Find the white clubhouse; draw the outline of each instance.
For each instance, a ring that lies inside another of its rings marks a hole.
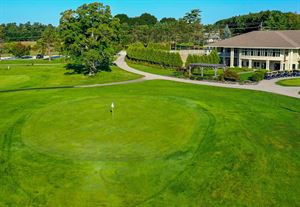
[[[224,64],[231,67],[238,67],[259,68],[269,70],[293,70],[300,69],[300,30],[280,30],[278,31],[256,31],[237,36],[207,45],[208,48],[216,48],[220,53]]]

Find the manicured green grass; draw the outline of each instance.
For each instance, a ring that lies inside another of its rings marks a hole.
[[[238,74],[240,75],[240,81],[246,81],[250,80],[250,77],[255,73],[253,72],[242,72]]]
[[[261,92],[194,85],[164,81],[148,81],[141,83],[95,88],[59,89],[44,91],[31,91],[0,93],[0,206],[166,206],[299,206],[300,200],[299,152],[300,134],[300,103],[298,99]],[[110,110],[111,101],[115,103],[116,107],[113,118]]]
[[[278,81],[276,84],[284,86],[300,86],[300,78],[295,78],[293,79],[287,79]]]
[[[65,61],[65,59],[61,58],[57,58],[59,59],[54,59],[50,61],[49,60],[39,59],[24,59],[8,60],[2,60],[0,61],[0,65],[4,65],[9,66],[19,64],[25,65],[42,64],[51,64],[64,63]]]
[[[154,74],[169,76],[174,76],[174,75],[176,71],[175,69],[168,68],[164,68],[156,66],[150,65],[152,66],[147,65],[139,64],[127,61],[127,63],[129,66],[138,70]]]
[[[127,60],[127,64],[131,67],[136,69],[139,70],[150,73],[155,74],[169,76],[175,76],[176,71],[173,69],[166,69],[158,67],[146,65],[144,65],[141,63],[134,63],[130,61]],[[232,70],[240,74],[240,80],[243,81],[247,81],[253,74],[254,73],[252,69],[244,68],[233,68],[229,70]],[[205,76],[213,77],[215,73],[214,74],[214,70],[210,69],[205,69],[203,73],[204,77]],[[196,69],[194,69],[193,73],[196,74],[201,74],[201,71],[199,71]],[[222,75],[223,73],[223,69],[218,69],[218,75]]]
[[[99,73],[93,77],[86,76],[82,74],[64,74],[70,72],[64,68],[65,64],[60,64],[36,65],[10,64],[10,69],[8,69],[6,64],[0,64],[0,90],[6,90],[23,88],[36,87],[52,87],[61,86],[80,85],[102,83],[122,81],[135,79],[141,77],[141,76],[124,71],[115,66],[111,67],[112,71],[103,71]]]

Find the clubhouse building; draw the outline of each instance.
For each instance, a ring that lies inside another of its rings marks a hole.
[[[276,70],[293,70],[300,69],[300,30],[280,30],[278,31],[255,31],[220,41],[206,46],[209,50],[215,48],[219,51],[224,64],[231,67],[244,67],[257,69]]]

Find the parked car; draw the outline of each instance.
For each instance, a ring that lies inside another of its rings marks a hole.
[[[27,56],[22,56],[21,59],[32,59],[34,57],[30,56],[26,55]]]
[[[51,60],[61,58],[63,56],[58,55],[57,56],[53,56],[52,55]]]
[[[44,57],[45,56],[41,54],[37,54],[36,57],[36,59],[43,59]]]

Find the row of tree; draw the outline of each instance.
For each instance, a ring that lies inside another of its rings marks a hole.
[[[257,30],[295,30],[300,29],[300,14],[290,12],[284,13],[280,11],[264,11],[257,13],[250,13],[246,15],[241,15],[222,20],[218,21],[214,25],[210,25],[206,26],[207,31],[219,29],[220,30],[224,29],[227,25],[230,29],[233,35],[241,34]]]
[[[213,50],[209,55],[197,55],[189,54],[188,56],[185,64],[187,68],[191,63],[202,63],[215,64],[219,64],[221,60],[217,52],[218,51]]]
[[[143,61],[153,64],[157,64],[162,66],[167,67],[181,68],[183,65],[183,63],[179,53],[174,53],[167,51],[154,49],[152,48],[144,47],[143,44],[139,44],[141,45],[134,44],[136,45],[131,45],[127,50],[127,57],[134,60]]]
[[[53,26],[51,25],[46,25],[39,23],[32,23],[28,22],[24,24],[9,23],[0,25],[3,29],[4,35],[4,39],[6,42],[15,41],[34,41],[38,40],[41,36],[43,32],[48,26]]]
[[[14,55],[16,57],[21,57],[25,55],[29,55],[31,51],[33,51],[46,55],[51,56],[51,54],[55,51],[59,51],[60,52],[62,48],[60,47],[62,46],[60,36],[59,38],[59,33],[57,28],[52,26],[53,25],[50,25],[45,28],[41,34],[39,39],[31,45],[25,44],[19,41],[5,41],[5,37],[4,28],[3,26],[0,26],[0,58],[2,54],[7,53]]]
[[[201,45],[203,42],[203,26],[201,23],[201,14],[200,10],[196,9],[190,12],[186,13],[186,15],[178,20],[174,18],[164,18],[159,21],[153,15],[145,13],[138,17],[129,18],[126,14],[116,15],[116,17],[120,19],[121,27],[121,45],[128,45],[135,42],[141,42],[145,44],[152,42],[158,43],[163,42],[186,43],[190,43],[194,45]]]

